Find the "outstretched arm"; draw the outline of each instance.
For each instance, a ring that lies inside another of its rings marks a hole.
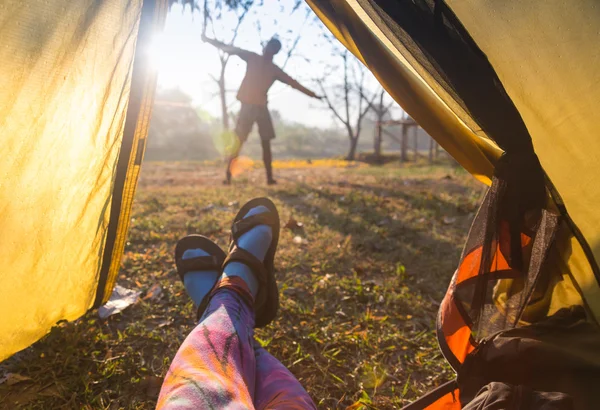
[[[202,40],[220,49],[229,54],[236,55],[245,60],[247,59],[252,52],[230,45],[228,45],[215,39],[211,39],[202,34]]]
[[[315,93],[309,89],[305,87],[281,70],[279,74],[277,79],[282,82],[301,92],[310,97],[320,99],[322,98]]]

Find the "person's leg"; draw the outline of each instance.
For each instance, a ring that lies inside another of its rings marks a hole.
[[[261,141],[263,153],[263,160],[267,177],[267,184],[273,184],[277,182],[273,179],[272,163],[271,140],[275,138],[275,132],[271,117],[268,109],[265,105],[259,112],[256,120]]]
[[[255,394],[254,404],[257,409],[315,409],[316,407],[310,397],[290,371],[274,357],[254,341],[254,352],[256,359]],[[250,252],[262,262],[266,256],[268,245],[272,244],[274,232],[271,226],[259,224],[238,238],[237,243],[240,247]],[[238,262],[231,262],[225,266],[223,276],[239,275],[248,284],[253,296],[257,296],[259,284],[249,266]],[[269,213],[269,209],[260,205],[250,209],[245,215],[243,219],[259,216],[261,214]]]
[[[271,144],[270,140],[261,139],[262,148],[263,154],[263,160],[267,177],[267,184],[273,184],[277,182],[273,179],[272,167],[272,159]]]
[[[259,284],[250,268],[239,262],[231,262],[226,265],[199,324],[185,340],[177,353],[165,378],[156,408],[190,408],[247,409],[253,408],[256,369],[253,345],[253,331],[255,324],[254,299],[259,289]],[[209,278],[214,277],[213,256],[222,251],[209,239],[187,239],[188,249],[184,251],[185,245],[175,252],[178,270],[184,282],[186,289],[196,304],[200,304],[210,287]],[[270,226],[259,225],[247,230],[237,240],[237,246],[258,261],[262,261],[270,248],[273,236]],[[243,219],[267,211],[265,207],[259,206],[249,210]],[[205,246],[195,250],[197,244]],[[196,272],[199,266],[205,268]]]
[[[238,141],[237,145],[233,148],[233,151],[228,158],[227,162],[226,173],[226,179],[224,182],[225,184],[229,184],[231,183],[232,175],[232,166],[237,159],[240,153],[243,143],[241,139],[238,134],[238,137],[237,135]]]
[[[251,307],[252,298],[246,284],[239,278],[230,278],[218,285],[199,324],[187,337],[178,351],[163,382],[157,406],[164,409],[193,409],[198,408],[233,409],[253,409],[253,399],[255,388],[255,359],[252,347],[254,320],[254,313]]]
[[[232,151],[228,157],[226,172],[226,178],[225,183],[230,185],[232,176],[232,166],[238,157],[243,146],[249,135],[256,120],[256,109],[252,106],[242,103],[238,116],[235,129],[235,134],[237,138],[236,144],[232,147]]]
[[[269,409],[317,409],[313,401],[297,379],[286,367],[273,356],[255,342],[256,371],[255,382],[255,395],[254,402],[256,410]]]

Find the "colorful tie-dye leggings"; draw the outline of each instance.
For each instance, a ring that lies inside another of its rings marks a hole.
[[[314,403],[299,382],[286,367],[259,345],[253,338],[254,316],[252,308],[252,298],[245,283],[237,277],[233,277],[225,283],[221,282],[213,292],[212,298],[200,322],[184,341],[177,353],[164,380],[156,409],[316,409]]]

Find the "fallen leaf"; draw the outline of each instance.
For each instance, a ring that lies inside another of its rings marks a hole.
[[[367,330],[364,330],[354,333],[354,335],[359,337],[363,339],[363,340],[367,340],[368,338],[368,334]]]
[[[163,292],[163,290],[159,284],[155,283],[147,292],[143,299],[144,300],[150,300],[154,301],[159,299]]]
[[[377,223],[377,226],[383,226],[388,225],[390,224],[390,220],[389,218],[385,218],[383,219]]]
[[[54,384],[38,392],[39,395],[42,396],[53,397],[65,400],[60,390],[56,384]]]
[[[24,388],[20,387],[15,387],[11,389],[8,394],[2,397],[3,408],[24,408],[31,402],[40,398],[38,393],[40,388],[39,386],[32,385]]]
[[[209,205],[204,207],[199,210],[201,212],[207,212],[213,209],[214,207],[215,209],[215,205],[213,204],[209,204]]]
[[[368,395],[365,391],[361,391],[361,398],[350,406],[345,409],[348,410],[361,410],[369,408],[370,407],[366,406],[372,404],[372,401]]]
[[[303,223],[298,221],[292,217],[290,217],[290,218],[286,224],[285,223],[284,228],[292,230],[297,229],[302,229],[303,227]]]
[[[329,280],[329,279],[333,277],[333,275],[331,274],[327,274],[321,278],[317,283],[317,286],[323,288]]]
[[[161,328],[169,325],[173,323],[173,321],[172,319],[168,319],[161,322],[157,325],[157,328]]]
[[[346,408],[345,410],[360,410],[367,409],[367,407],[360,401],[358,401],[347,407]]]
[[[354,270],[358,276],[364,276],[365,272],[365,271],[362,267],[358,266],[356,266],[355,265]]]
[[[27,381],[31,380],[31,378],[17,373],[7,373],[2,377],[0,379],[0,384],[4,383],[8,386],[11,386],[21,382]]]
[[[301,244],[304,242],[303,238],[300,236],[295,236],[293,239],[293,243],[300,245]]]
[[[451,217],[445,216],[443,219],[443,223],[447,225],[450,225],[455,223],[457,219],[456,217]]]
[[[293,287],[289,287],[283,290],[282,289],[282,293],[286,295],[294,295],[298,294],[298,289],[297,289]]]
[[[120,312],[138,300],[140,295],[143,292],[136,290],[128,289],[118,285],[116,285],[108,302],[97,310],[99,317],[103,319]]]

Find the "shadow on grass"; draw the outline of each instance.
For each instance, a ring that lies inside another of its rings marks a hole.
[[[272,191],[271,194],[292,208],[301,215],[316,217],[319,224],[350,238],[353,253],[358,261],[378,260],[383,261],[393,268],[401,264],[405,266],[415,282],[419,291],[427,293],[439,299],[445,291],[449,280],[458,262],[463,243],[452,241],[436,233],[436,228],[442,215],[465,215],[464,211],[460,209],[453,203],[434,196],[428,197],[417,192],[403,192],[396,189],[384,189],[374,186],[354,184],[347,184],[353,189],[346,197],[322,188],[317,191],[307,184],[299,184],[296,193],[285,190]],[[388,207],[385,200],[390,197],[404,200],[407,205],[406,212]],[[418,208],[418,214],[431,215],[428,219],[422,217],[416,218],[411,208]],[[452,229],[464,232],[464,223]],[[364,272],[370,276],[377,276],[378,272],[368,271]],[[337,255],[328,255],[329,259]],[[348,263],[353,261],[339,261]]]

